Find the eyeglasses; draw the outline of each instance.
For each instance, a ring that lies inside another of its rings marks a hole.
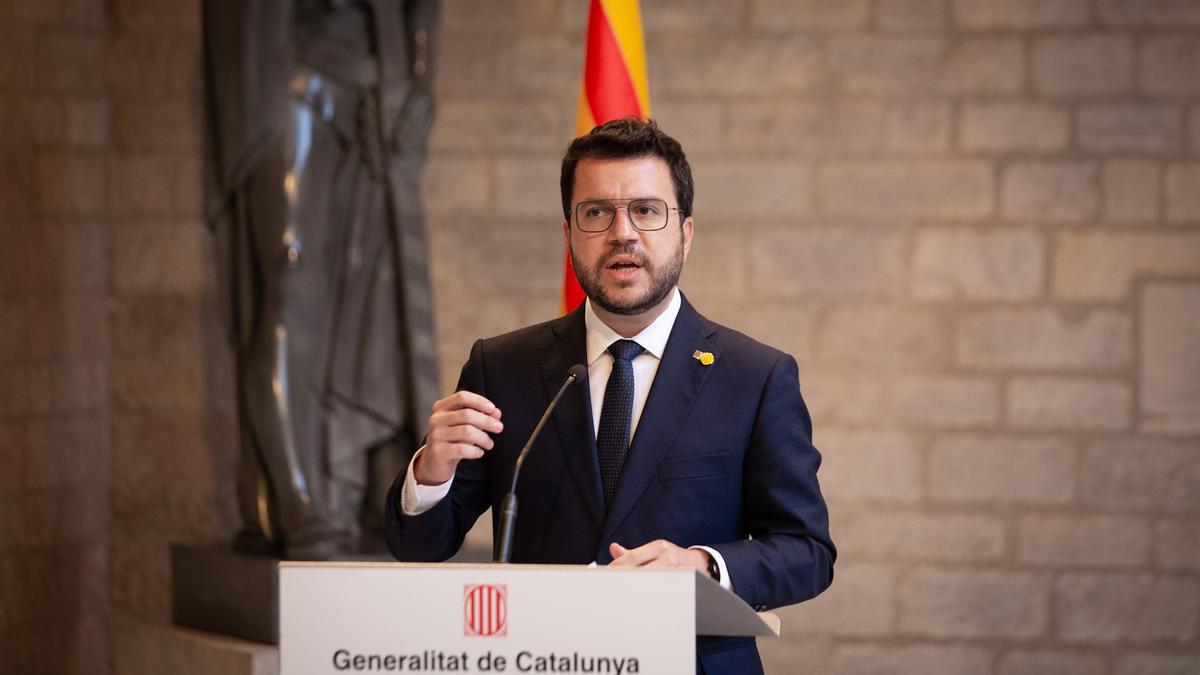
[[[655,198],[638,198],[625,200],[593,200],[580,202],[575,209],[575,225],[582,232],[596,233],[608,230],[615,221],[617,211],[621,208],[625,209],[628,217],[634,228],[640,231],[654,231],[664,229],[668,223],[670,211],[683,211],[678,208],[668,206],[664,200]]]

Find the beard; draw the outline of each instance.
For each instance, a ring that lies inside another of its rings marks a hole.
[[[658,305],[676,287],[684,262],[684,250],[681,231],[681,240],[673,255],[661,269],[654,265],[643,252],[631,245],[615,246],[591,268],[587,268],[576,255],[573,246],[569,246],[569,252],[577,280],[588,298],[597,305],[611,314],[628,316],[640,314]],[[601,277],[610,260],[617,255],[626,255],[634,258],[651,279],[646,291],[638,297],[627,300],[619,300],[608,293],[601,282]]]

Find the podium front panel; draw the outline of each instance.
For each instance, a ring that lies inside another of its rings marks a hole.
[[[694,674],[695,599],[692,570],[655,570],[533,565],[424,565],[351,563],[281,563],[280,568],[280,661],[283,675],[359,673],[624,673]]]

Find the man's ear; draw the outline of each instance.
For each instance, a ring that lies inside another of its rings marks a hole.
[[[692,217],[688,216],[682,223],[682,232],[684,252],[684,259],[686,260],[692,242],[694,231],[694,222]]]
[[[562,221],[562,227],[564,239],[564,244],[569,246],[570,230],[570,224],[568,220],[564,218]]]

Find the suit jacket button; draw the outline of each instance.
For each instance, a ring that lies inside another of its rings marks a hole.
[[[759,605],[755,605],[753,609],[758,612],[764,611],[766,609],[766,605],[764,604],[757,604]]]

